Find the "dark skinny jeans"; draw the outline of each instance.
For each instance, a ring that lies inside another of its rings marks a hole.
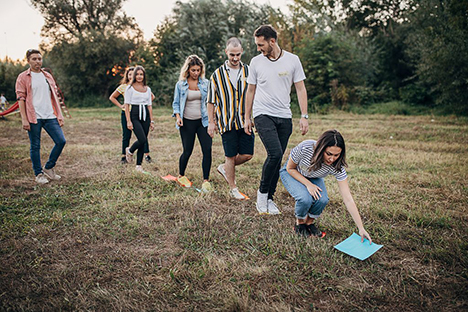
[[[184,177],[185,171],[190,157],[193,151],[195,140],[195,136],[197,136],[202,150],[203,157],[202,162],[203,178],[208,181],[212,162],[212,138],[208,135],[207,131],[207,127],[203,127],[201,119],[191,120],[183,118],[183,126],[179,129],[183,147],[183,152],[179,160],[179,174]]]
[[[261,193],[268,193],[268,199],[273,199],[279,177],[279,172],[283,156],[288,144],[289,138],[292,132],[292,119],[275,117],[267,115],[260,115],[254,118],[254,123],[258,134],[267,152],[267,157],[264,163],[262,171],[262,175],[259,189]]]
[[[125,115],[125,111],[122,110],[121,116],[122,134],[122,155],[125,155],[126,151],[125,153],[126,148],[130,145],[130,141],[132,133],[132,131],[128,129],[127,124],[126,116]],[[149,144],[147,140],[144,149],[144,153],[148,153],[150,152],[149,148]]]
[[[141,165],[143,159],[144,153],[144,147],[147,142],[147,138],[149,131],[151,121],[150,118],[149,111],[147,106],[145,106],[146,114],[146,120],[139,120],[139,105],[131,105],[130,118],[133,125],[133,131],[137,139],[130,148],[130,152],[133,153],[138,149],[137,156],[137,160],[136,164]]]

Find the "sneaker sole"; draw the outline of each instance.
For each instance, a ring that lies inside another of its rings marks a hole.
[[[279,215],[283,214],[279,211],[280,212],[275,213],[277,212],[274,213],[268,212],[268,214],[273,215]]]
[[[126,151],[126,159],[127,163],[133,163],[133,154],[130,154],[129,149],[127,146]]]
[[[237,198],[231,195],[231,198],[242,201],[246,200],[250,200],[250,198],[246,195],[240,192],[239,193],[244,197],[242,198]]]
[[[259,215],[269,215],[269,212],[268,211],[264,212],[259,210],[256,202],[256,208],[257,210]]]
[[[226,176],[217,168],[217,172],[223,177],[226,182],[226,183],[230,184],[229,183]]]
[[[320,236],[315,235],[311,234],[310,233],[307,237],[323,238],[326,236],[326,232],[322,232],[322,235]],[[292,228],[295,233],[295,234],[299,234],[300,233],[296,232],[296,229],[293,225],[293,228]]]
[[[50,180],[54,180],[57,181],[61,179],[61,177],[57,178],[54,178],[44,171],[43,170],[44,175]]]
[[[322,238],[324,238],[326,236],[326,232],[322,232],[322,235],[321,236],[311,235],[311,237]]]
[[[191,182],[189,186],[188,184],[188,186],[181,183],[177,180],[176,179],[176,183],[180,186],[185,188],[189,188],[192,187],[192,183]]]

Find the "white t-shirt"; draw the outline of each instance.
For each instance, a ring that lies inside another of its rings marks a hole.
[[[292,113],[290,109],[290,94],[292,84],[306,79],[302,65],[298,56],[287,51],[283,51],[283,55],[275,62],[270,61],[267,57],[262,54],[258,55],[251,60],[249,76],[247,80],[248,84],[256,85],[256,88],[253,105],[253,117],[263,114],[276,117],[285,118],[292,118]]]
[[[35,109],[37,119],[53,119],[57,118],[54,114],[54,112],[51,101],[51,95],[50,88],[45,76],[42,72],[36,73],[31,71],[31,78],[33,98],[33,105]]]
[[[230,80],[234,88],[237,89],[237,82],[240,69],[241,68],[234,69],[228,66],[227,65]]]
[[[6,103],[6,99],[3,95],[1,96],[0,97],[0,102],[1,104],[5,104]]]

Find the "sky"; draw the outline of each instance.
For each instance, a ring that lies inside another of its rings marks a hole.
[[[40,13],[29,4],[28,0],[0,0],[0,59],[4,59],[7,56],[14,60],[23,59],[27,49],[34,48],[38,48],[41,41],[40,32],[44,22]],[[156,26],[162,22],[165,16],[170,15],[176,0],[128,0],[123,4],[123,9],[129,16],[133,16],[143,31],[146,39],[150,39],[153,35]],[[283,12],[287,13],[287,4],[291,4],[292,0],[254,0],[254,2],[261,4],[269,4],[275,8],[280,8]]]

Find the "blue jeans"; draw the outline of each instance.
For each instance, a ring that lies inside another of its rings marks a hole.
[[[259,189],[261,193],[268,193],[268,199],[273,199],[279,177],[279,172],[284,152],[286,150],[289,138],[292,132],[292,119],[275,117],[266,115],[260,115],[254,118],[254,121],[257,132],[267,152],[267,156],[262,169],[262,175]]]
[[[57,119],[37,119],[37,124],[30,123],[30,131],[28,131],[30,142],[30,155],[32,163],[33,171],[36,176],[42,172],[42,168],[40,156],[41,140],[41,132],[43,127],[47,132],[54,142],[55,144],[51,152],[48,160],[45,166],[46,169],[50,169],[55,167],[57,159],[58,159],[66,143],[66,141],[62,129],[58,123]]]
[[[304,219],[308,216],[312,218],[316,218],[319,217],[325,207],[328,203],[329,199],[323,178],[306,178],[311,182],[323,190],[320,192],[321,196],[318,200],[314,199],[307,189],[305,185],[298,181],[287,172],[285,164],[280,171],[280,176],[284,186],[295,200],[295,214],[297,219]]]

